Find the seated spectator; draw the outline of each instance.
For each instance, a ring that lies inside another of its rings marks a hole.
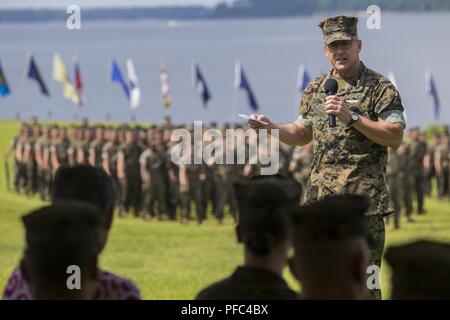
[[[268,299],[272,300],[279,299],[297,299],[297,294],[289,288],[282,276],[282,272],[288,261],[288,251],[291,243],[288,210],[293,206],[298,206],[301,187],[293,181],[277,176],[255,176],[248,180],[241,181],[234,184],[234,191],[238,205],[239,215],[236,231],[237,241],[244,245],[244,265],[237,268],[232,275],[225,279],[211,285],[200,292],[196,299],[201,300],[245,300]]]
[[[52,191],[52,202],[59,201],[85,201],[95,206],[100,209],[100,218],[102,223],[99,235],[99,244],[101,249],[105,247],[112,223],[116,200],[116,196],[112,180],[103,169],[85,165],[80,165],[72,167],[62,167],[57,170],[53,184]],[[96,292],[95,299],[120,300],[133,300],[140,299],[140,293],[138,288],[129,280],[103,270],[98,269],[98,276],[99,281]],[[28,284],[23,277],[20,268],[16,268],[13,272],[7,284],[4,294],[3,299],[31,299],[31,294],[29,290]]]
[[[100,249],[98,241],[100,226],[100,215],[95,207],[82,202],[67,202],[41,208],[23,217],[23,222],[25,229],[26,246],[23,259],[21,263],[21,271],[28,284],[29,290],[33,299],[94,299],[97,283],[97,260]],[[71,271],[70,266],[77,266],[79,270]],[[71,272],[74,272],[74,279],[69,279]]]
[[[368,247],[365,234],[364,215],[368,207],[368,202],[360,196],[344,195],[325,199],[316,203],[301,207],[293,212],[294,229],[293,240],[295,255],[290,261],[291,271],[301,284],[302,290],[303,299],[364,299],[369,298],[366,282],[366,277],[368,258]]]
[[[412,243],[388,248],[385,257],[392,269],[392,286],[391,299],[396,300],[425,300],[432,299],[436,300],[443,299],[450,299],[450,245],[431,241],[422,241]]]

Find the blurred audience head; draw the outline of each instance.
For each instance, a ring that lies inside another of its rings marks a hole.
[[[104,170],[100,168],[87,165],[79,165],[71,167],[62,166],[56,171],[54,181],[52,187],[52,194],[51,196],[52,202],[71,201],[83,201],[91,204],[98,208],[102,225],[100,236],[100,244],[102,249],[106,243],[112,223],[116,199],[116,194],[112,180]]]
[[[434,299],[450,299],[450,245],[442,243],[421,240],[404,245],[390,247],[386,252],[385,257],[392,270],[392,286],[391,299],[397,300]]]
[[[31,293],[34,299],[93,299],[97,281],[97,260],[100,249],[98,242],[100,227],[100,214],[95,207],[86,203],[74,202],[57,203],[38,209],[26,215],[22,218],[25,229],[26,245],[24,256],[21,263],[21,270],[30,287]]]
[[[292,180],[291,180],[278,175],[274,176],[255,176],[249,179],[244,179],[234,183],[234,193],[236,198],[239,211],[238,223],[236,229],[238,242],[244,244],[246,265],[257,267],[271,269],[279,274],[286,265],[288,250],[291,246],[291,234],[288,211],[294,207],[298,207],[301,188],[299,184]]]
[[[293,274],[301,283],[304,299],[364,299],[368,297],[366,282],[366,275],[368,259],[368,250],[365,229],[365,213],[368,208],[368,201],[362,197],[351,195],[343,195],[327,198],[316,203],[303,206],[292,212],[294,227],[293,239],[295,255],[290,261],[290,267]]]

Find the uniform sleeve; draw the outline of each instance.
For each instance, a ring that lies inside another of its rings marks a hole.
[[[299,116],[295,122],[305,127],[306,128],[312,128],[312,123],[310,119],[309,118],[310,104],[312,100],[313,94],[313,85],[309,84],[305,90],[302,96],[300,104]]]
[[[403,114],[404,110],[399,92],[391,82],[387,81],[381,83],[375,91],[374,96],[374,111],[380,121],[381,120],[386,121],[392,123],[400,123],[406,128],[406,122]]]

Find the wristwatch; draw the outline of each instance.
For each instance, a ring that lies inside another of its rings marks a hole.
[[[346,124],[349,126],[353,126],[353,125],[357,120],[358,122],[359,116],[356,112],[355,114],[355,112],[351,112],[351,118],[349,122]]]

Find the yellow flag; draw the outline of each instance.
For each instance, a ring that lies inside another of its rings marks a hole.
[[[58,53],[55,53],[54,57],[53,68],[53,79],[62,83],[64,93],[64,97],[69,100],[78,105],[80,104],[80,99],[75,88],[71,82],[68,76],[67,70],[63,62]]]

